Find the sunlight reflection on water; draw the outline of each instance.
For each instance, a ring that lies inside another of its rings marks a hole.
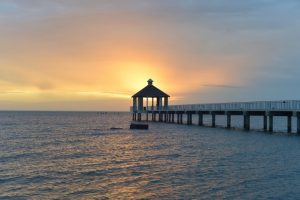
[[[282,199],[297,198],[300,194],[300,138],[296,136],[288,136],[280,134],[266,134],[262,132],[234,130],[170,124],[150,123],[150,131],[128,130],[131,115],[124,113],[108,114],[76,112],[1,112],[0,149],[0,199],[93,199],[203,199],[213,199],[217,198],[236,199],[278,198]],[[253,119],[259,129],[260,125],[259,119]],[[284,129],[280,124],[286,124],[279,120],[277,127]],[[119,127],[123,130],[110,130],[111,127]],[[219,118],[219,124],[223,124],[223,119]]]

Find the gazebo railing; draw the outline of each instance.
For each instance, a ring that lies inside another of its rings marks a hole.
[[[147,112],[158,111],[167,111],[168,109],[169,108],[165,109],[165,107],[161,107],[160,110],[158,107],[154,106],[155,107],[150,106],[147,108],[148,107],[144,107],[144,109],[139,111],[140,112],[144,112],[149,111]],[[133,106],[130,107],[130,112],[133,112]]]

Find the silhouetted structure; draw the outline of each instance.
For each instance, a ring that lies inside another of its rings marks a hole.
[[[159,117],[158,120],[160,122],[175,123],[175,121],[179,124],[184,124],[183,119],[185,119],[187,125],[193,125],[193,116],[196,115],[198,119],[196,123],[200,126],[203,126],[203,115],[211,115],[211,126],[216,128],[216,116],[221,115],[226,116],[226,127],[231,129],[231,117],[236,115],[243,116],[243,124],[245,130],[250,130],[251,121],[250,120],[252,116],[262,116],[263,128],[266,131],[273,132],[273,124],[274,126],[273,118],[278,116],[282,117],[287,116],[287,132],[292,133],[292,117],[296,117],[296,122],[297,128],[296,132],[300,135],[300,100],[268,101],[246,102],[220,103],[180,105],[168,105],[168,97],[170,96],[153,86],[153,82],[150,78],[148,81],[148,85],[136,94],[132,96],[133,100],[133,107],[131,107],[133,114],[133,121],[141,121],[142,113],[146,113],[146,119],[148,122],[148,114],[151,114],[153,122],[157,121],[157,113]],[[150,108],[148,105],[148,99],[151,98],[152,102]],[[144,100],[146,100],[146,107],[144,107]]]
[[[132,109],[133,115],[133,120],[136,120],[141,121],[141,115],[142,113],[146,113],[146,118],[148,121],[148,113],[150,112],[157,111],[161,112],[162,111],[168,111],[168,99],[170,96],[159,89],[153,85],[153,81],[154,80],[150,79],[147,81],[148,85],[134,95],[132,96],[133,100],[133,105]],[[151,100],[150,105],[149,107],[149,99]]]

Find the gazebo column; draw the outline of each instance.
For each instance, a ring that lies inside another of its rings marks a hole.
[[[152,96],[152,102],[151,111],[155,110],[154,109],[154,98]]]
[[[161,111],[162,111],[162,97],[157,97],[158,103],[157,101],[158,105],[158,110]]]
[[[136,111],[141,112],[143,109],[143,97],[138,97],[138,110]]]
[[[164,97],[164,110],[167,111],[168,111],[168,97]]]
[[[160,97],[160,111],[164,110],[163,109],[163,99],[164,98]]]
[[[137,104],[137,98],[135,97],[133,97],[133,110],[132,108],[133,115],[133,119],[131,120],[135,121],[136,119]]]
[[[138,97],[138,121],[141,121],[141,113],[143,109],[143,97]]]
[[[149,111],[148,106],[148,96],[146,99],[146,121],[148,121],[148,109]]]

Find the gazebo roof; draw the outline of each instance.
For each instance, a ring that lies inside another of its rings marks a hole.
[[[170,97],[170,96],[151,84],[154,82],[150,79],[148,81],[148,85],[138,92],[131,97]]]

